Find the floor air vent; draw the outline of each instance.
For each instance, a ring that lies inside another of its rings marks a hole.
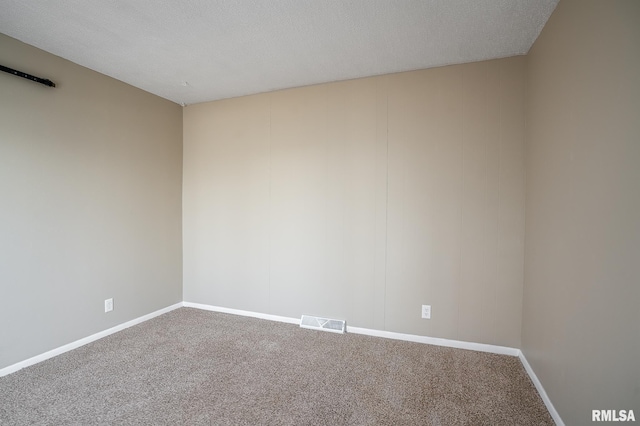
[[[345,333],[346,325],[344,320],[329,319],[325,318],[306,315],[302,315],[300,326],[304,328],[319,330],[337,333]]]

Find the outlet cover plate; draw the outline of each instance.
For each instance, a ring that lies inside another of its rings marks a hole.
[[[431,319],[431,305],[422,305],[422,318],[425,319]]]
[[[113,310],[113,298],[109,298],[111,299],[106,299],[104,303],[105,311],[105,313]]]

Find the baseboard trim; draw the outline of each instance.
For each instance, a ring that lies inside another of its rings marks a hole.
[[[228,308],[204,304],[189,302],[183,302],[183,306],[193,308],[210,311],[237,315],[280,322],[300,325],[300,319],[288,317],[267,314],[249,311]]]
[[[477,351],[512,356],[519,356],[520,350],[516,348],[507,347],[495,345],[439,338],[401,333],[356,327],[347,326],[347,332],[385,338],[433,345]]]
[[[346,329],[347,333],[359,334],[392,339],[413,342],[456,348],[514,356],[519,356],[520,350],[516,348],[505,347],[501,346],[438,338],[371,329],[351,326],[347,325]],[[276,321],[299,325],[301,320],[297,318],[279,316],[229,308],[189,302],[184,302],[184,306],[211,311]]]
[[[519,358],[529,376],[532,381],[549,412],[555,423],[559,426],[564,426],[564,423],[561,418],[559,414],[553,405],[545,390],[536,375],[523,353],[519,349]]]
[[[51,350],[41,354],[0,369],[0,377],[4,376],[59,355],[77,348],[107,336],[122,330],[138,324],[183,306],[183,301],[175,304],[131,320],[108,329]]]

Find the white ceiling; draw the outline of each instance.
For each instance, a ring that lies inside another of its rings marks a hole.
[[[528,52],[559,0],[187,0],[63,0],[0,0],[0,32],[89,68],[178,103],[188,104],[305,85],[524,54]],[[6,63],[9,59],[0,57],[0,63]],[[38,71],[46,78],[46,70]]]

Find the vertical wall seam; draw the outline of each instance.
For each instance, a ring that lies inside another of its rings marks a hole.
[[[268,104],[269,112],[269,123],[268,146],[268,224],[267,222],[268,230],[268,304],[267,308],[269,312],[273,313],[272,307],[271,284],[272,253],[272,191],[272,119],[272,105],[273,95],[269,93],[269,100]]]
[[[523,221],[521,230],[523,238],[522,245],[522,260],[523,268],[521,280],[522,291],[520,301],[520,313],[519,348],[523,349],[524,331],[524,321],[525,309],[524,304],[525,282],[527,274],[527,264],[526,260],[527,244],[527,233],[526,229],[527,217],[527,204],[528,200],[527,185],[527,167],[529,131],[528,115],[529,107],[529,87],[528,68],[529,58],[528,53],[523,60],[523,72],[521,73],[523,80],[522,104],[523,110],[523,159],[522,163],[523,177],[521,190],[524,192],[522,211],[522,215]]]
[[[501,172],[502,163],[501,159],[502,153],[502,136],[503,132],[502,123],[503,118],[502,107],[503,103],[502,96],[502,84],[503,76],[502,74],[503,66],[501,62],[498,71],[498,99],[499,103],[498,108],[499,117],[498,138],[498,196],[497,205],[498,209],[497,214],[497,238],[496,273],[496,286],[494,295],[497,304],[497,283],[500,282],[500,248],[501,244],[500,233],[500,222],[501,202],[502,196],[501,192],[502,170]],[[494,309],[494,324],[497,324],[497,315]]]
[[[389,82],[387,77],[385,84],[385,104],[386,142],[386,164],[385,201],[385,222],[384,265],[384,287],[383,300],[384,304],[383,315],[383,326],[386,331],[387,329],[386,317],[387,297],[387,286],[388,264],[388,229],[389,207],[389,160],[390,162],[389,153]]]
[[[322,277],[323,286],[327,286],[328,282],[329,256],[329,211],[329,201],[328,203],[329,195],[330,174],[329,171],[329,118],[328,120],[329,110],[328,90],[329,85],[324,85],[323,96],[325,106],[324,111],[324,123],[323,127],[324,131],[325,159],[324,197],[324,244],[323,279]]]
[[[522,123],[521,144],[522,160],[521,164],[522,170],[521,190],[523,194],[523,201],[520,209],[522,221],[520,230],[522,237],[522,273],[520,283],[521,288],[520,297],[520,324],[518,340],[518,347],[522,349],[524,313],[524,291],[525,269],[526,241],[526,210],[527,198],[526,181],[527,167],[526,163],[527,153],[527,140],[528,136],[527,125],[527,112],[528,108],[527,97],[528,89],[527,64],[528,59],[524,58],[519,74],[522,78],[521,85],[521,91]]]
[[[462,242],[464,238],[464,186],[464,166],[465,164],[464,159],[465,137],[464,126],[465,100],[464,69],[461,72],[461,80],[460,84],[462,95],[461,128],[461,175],[460,198],[460,236],[461,240],[459,256],[459,276],[458,291],[456,307],[457,328],[456,338],[460,339],[461,333],[460,311],[461,299],[461,293],[460,289],[463,285],[463,246]]]
[[[496,274],[494,275],[493,282],[491,286],[493,291],[493,303],[491,325],[491,333],[493,337],[493,342],[497,342],[497,324],[496,311],[498,306],[497,291],[497,287],[498,277],[496,268]],[[488,108],[490,93],[486,92],[486,101],[485,110],[487,115],[486,119],[487,127],[487,152],[489,149],[490,137],[489,126],[493,124],[490,120],[489,108]],[[498,257],[498,242],[497,223],[496,225],[495,235],[490,235],[487,231],[487,238],[495,238],[496,245],[495,250],[496,260]],[[487,167],[487,208],[490,213],[489,204],[490,206],[489,193],[490,189],[488,176],[489,172],[489,168]],[[486,82],[488,83],[491,77],[489,65],[487,64]],[[496,218],[499,214],[499,191],[497,203],[498,205],[498,210],[496,213]],[[500,73],[501,65],[498,65],[498,78],[500,81]],[[487,154],[487,164],[491,164],[488,153]],[[488,271],[488,261],[484,261],[487,266],[487,273]],[[499,172],[497,185],[499,186]],[[489,273],[488,276],[492,276]]]

